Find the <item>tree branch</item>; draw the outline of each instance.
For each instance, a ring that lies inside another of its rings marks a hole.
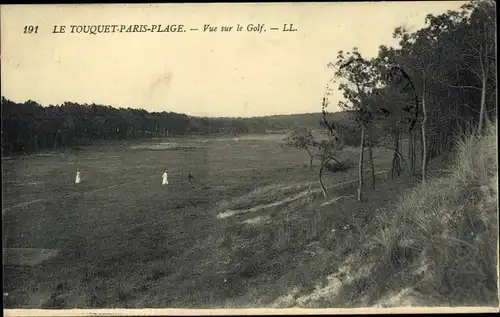
[[[462,104],[465,106],[471,110],[472,110],[477,113],[479,114],[481,112],[473,108],[467,104]]]
[[[458,86],[444,83],[442,83],[448,86],[449,87],[454,88],[471,89],[475,89],[481,91],[482,89],[478,87],[466,85],[462,86]]]

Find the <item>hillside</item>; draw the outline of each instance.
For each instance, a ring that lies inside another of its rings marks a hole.
[[[498,264],[498,184],[497,129],[495,121],[487,129],[484,137],[473,135],[463,136],[458,142],[458,150],[453,159],[447,176],[431,179],[428,183],[419,185],[405,197],[401,197],[395,213],[389,221],[389,225],[380,232],[377,240],[382,251],[381,258],[403,273],[412,283],[410,287],[403,290],[423,294],[441,305],[458,306],[498,306],[497,268]],[[381,305],[397,306],[402,303],[393,302],[399,295],[380,301]],[[388,281],[400,286],[396,273]]]
[[[277,115],[262,117],[256,117],[259,119],[264,120],[271,126],[277,127],[281,127],[284,129],[289,129],[295,126],[304,127],[315,129],[319,128],[321,120],[323,120],[322,115],[319,111],[318,113],[294,114],[288,115]],[[327,117],[329,121],[335,121],[343,124],[350,125],[354,123],[353,117],[349,112],[345,111],[339,111],[341,112],[328,113]]]
[[[463,137],[458,143],[458,150],[452,157],[444,175],[436,173],[444,167],[439,161],[431,162],[434,177],[424,184],[406,179],[383,181],[384,185],[369,195],[371,208],[349,208],[351,216],[344,224],[344,229],[349,228],[350,244],[343,247],[353,251],[322,281],[311,291],[305,294],[290,293],[274,303],[278,307],[358,307],[362,306],[389,307],[418,306],[498,306],[497,268],[498,264],[498,172],[496,124],[491,124],[483,138],[472,135]],[[324,263],[330,251],[317,246],[316,263]],[[339,209],[347,208],[347,202],[338,205]],[[398,192],[397,196],[390,192]]]

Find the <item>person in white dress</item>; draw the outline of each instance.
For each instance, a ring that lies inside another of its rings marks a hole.
[[[76,175],[75,184],[77,184],[81,183],[81,176],[80,171],[78,168]]]
[[[168,182],[168,177],[167,170],[165,170],[162,176],[162,185],[166,185],[170,184]]]

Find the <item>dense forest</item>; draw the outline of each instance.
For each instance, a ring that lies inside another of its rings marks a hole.
[[[492,1],[471,1],[455,11],[450,10],[437,16],[426,15],[426,27],[413,31],[397,26],[392,36],[400,41],[397,48],[381,45],[377,56],[365,59],[355,46],[350,52],[339,51],[335,60],[327,66],[332,68],[334,87],[327,87],[323,101],[323,113],[328,109],[330,95],[336,87],[343,95],[345,100],[340,102],[340,107],[355,114],[355,119],[359,128],[360,162],[362,162],[364,149],[368,149],[371,157],[372,147],[383,145],[394,150],[394,164],[399,165],[404,155],[414,174],[416,158],[419,154],[423,180],[428,160],[453,149],[459,136],[472,133],[481,133],[497,114],[496,75],[496,3]],[[408,156],[400,150],[403,137],[409,142]],[[335,125],[331,123],[329,130],[332,137],[336,134]]]
[[[169,112],[148,112],[142,109],[118,108],[95,104],[80,104],[72,102],[66,102],[61,105],[50,105],[45,107],[31,100],[21,103],[17,103],[2,97],[1,103],[2,121],[2,153],[6,155],[13,153],[29,153],[47,149],[62,148],[86,145],[119,140],[131,140],[152,137],[170,137],[182,135],[213,135],[217,134],[236,135],[244,133],[266,133],[285,130],[297,126],[305,126],[314,127],[318,126],[321,118],[321,113],[245,118],[213,118],[189,116],[184,114]],[[335,113],[333,117],[342,118],[346,115]]]
[[[430,14],[426,16],[426,27],[412,32],[404,27],[396,27],[392,36],[400,41],[397,48],[381,45],[376,57],[364,58],[356,46],[350,51],[338,51],[336,59],[325,66],[332,69],[332,78],[326,88],[322,103],[323,125],[327,140],[318,140],[309,128],[292,129],[284,140],[288,146],[303,149],[309,154],[311,172],[313,159],[319,161],[319,182],[325,169],[331,161],[341,164],[339,154],[345,145],[357,145],[359,149],[358,172],[358,200],[362,202],[364,164],[367,159],[370,168],[372,188],[375,189],[375,168],[373,151],[382,146],[392,151],[392,175],[399,175],[404,168],[414,177],[419,169],[422,182],[426,181],[427,166],[430,160],[443,154],[451,153],[464,136],[482,135],[497,115],[496,76],[496,4],[492,1],[471,1],[456,11],[451,11],[435,16]],[[339,93],[334,90],[340,91],[344,98],[337,106],[345,110],[353,119],[354,125],[348,125],[328,118],[328,110],[331,96]],[[325,187],[322,192],[326,196]]]

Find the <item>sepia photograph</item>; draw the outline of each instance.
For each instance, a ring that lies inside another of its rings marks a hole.
[[[3,259],[3,308],[8,316],[79,311],[131,309],[137,312],[148,309],[210,310],[214,312],[263,308],[274,315],[295,309],[430,309],[454,308],[499,310],[499,244],[497,112],[497,3],[492,0],[464,1],[320,2],[169,4],[99,4],[1,5],[1,163]]]

